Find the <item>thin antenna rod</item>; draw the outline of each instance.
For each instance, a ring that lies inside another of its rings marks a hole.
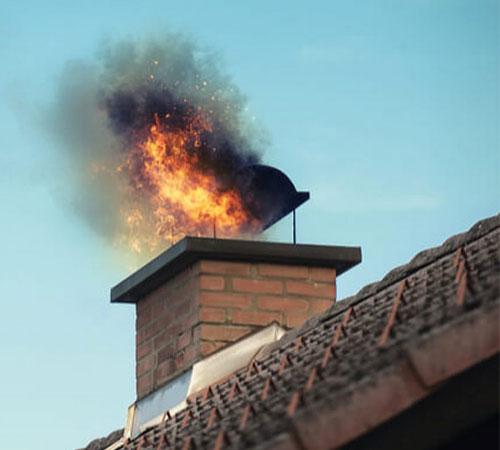
[[[296,211],[297,210],[293,209],[293,244],[296,244]]]
[[[216,238],[216,219],[214,216],[213,225],[213,236],[215,240]]]

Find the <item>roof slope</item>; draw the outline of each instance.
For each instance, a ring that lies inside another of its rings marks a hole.
[[[498,310],[500,291],[500,217],[496,216],[478,223],[466,233],[449,238],[442,246],[419,253],[409,264],[394,269],[380,282],[366,286],[355,296],[339,302],[327,311],[310,319],[302,327],[292,330],[258,356],[250,366],[192,399],[188,407],[160,425],[147,431],[125,446],[127,450],[215,448],[256,448],[309,449],[334,448],[345,444],[386,421],[440,389],[443,382],[498,353]]]
[[[85,449],[80,450],[102,450],[106,448],[112,444],[120,439],[123,435],[124,429],[120,429],[114,431],[105,437],[96,439],[90,442]]]

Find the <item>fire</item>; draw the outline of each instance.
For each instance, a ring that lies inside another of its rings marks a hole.
[[[154,252],[160,247],[172,245],[186,235],[201,236],[233,237],[246,232],[254,233],[260,230],[261,224],[249,212],[245,207],[241,195],[235,187],[222,186],[214,169],[204,166],[201,161],[202,152],[218,152],[217,148],[208,146],[203,137],[214,132],[210,120],[199,113],[192,116],[184,126],[170,126],[171,114],[167,113],[161,118],[155,113],[155,121],[143,135],[137,138],[127,153],[126,161],[117,169],[130,180],[127,187],[127,197],[131,200],[121,211],[126,231],[120,238],[120,243],[126,245],[139,253]]]

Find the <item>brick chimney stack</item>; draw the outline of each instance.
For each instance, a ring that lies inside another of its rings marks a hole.
[[[132,302],[136,304],[136,387],[138,400],[143,398],[189,368],[196,362],[217,350],[274,321],[286,328],[298,327],[310,317],[325,310],[336,301],[336,276],[361,261],[361,253],[359,247],[341,247],[281,244],[264,242],[186,238],[177,244],[112,289],[111,302]]]

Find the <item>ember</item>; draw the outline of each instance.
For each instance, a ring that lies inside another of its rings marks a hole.
[[[62,77],[54,110],[50,116],[53,130],[63,141],[63,148],[69,155],[69,170],[64,171],[71,181],[69,192],[73,197],[72,206],[99,232],[115,244],[140,256],[139,263],[163,251],[186,235],[209,237],[248,237],[260,232],[293,210],[308,198],[308,193],[298,193],[288,177],[276,169],[261,165],[259,150],[263,148],[262,132],[247,118],[245,99],[227,77],[220,72],[216,59],[209,53],[198,48],[186,38],[168,33],[164,41],[134,42],[106,45],[97,64],[75,63],[68,65]]]
[[[207,71],[205,62],[196,61],[193,54],[180,54],[181,49],[156,47],[152,57],[143,60],[140,70],[142,76],[135,76],[136,64],[125,65],[125,74],[120,73],[110,89],[105,89],[103,102],[109,127],[121,144],[121,157],[115,169],[119,172],[124,196],[120,216],[124,225],[118,239],[120,243],[140,252],[154,253],[173,244],[186,235],[201,236],[231,237],[262,232],[263,224],[246,204],[239,182],[238,173],[242,168],[257,163],[259,158],[246,134],[242,99],[234,86],[226,82],[222,84],[220,75],[214,68]],[[135,73],[133,79],[129,80],[129,72]],[[123,75],[127,83],[120,82]]]
[[[227,174],[228,168],[217,170],[213,163],[218,159],[206,153],[218,151],[217,147],[209,145],[214,131],[209,117],[205,117],[201,114],[188,114],[181,125],[168,122],[174,118],[170,113],[166,113],[163,120],[154,112],[154,123],[145,134],[138,133],[127,153],[126,161],[117,169],[126,173],[130,181],[127,191],[129,198],[134,205],[132,210],[123,210],[122,214],[128,226],[128,234],[122,236],[121,241],[140,252],[145,244],[151,248],[164,243],[171,245],[186,235],[197,236],[211,236],[216,234],[222,237],[228,237],[261,231],[263,224],[246,208],[239,190],[233,185],[236,180],[230,178],[234,169]]]

